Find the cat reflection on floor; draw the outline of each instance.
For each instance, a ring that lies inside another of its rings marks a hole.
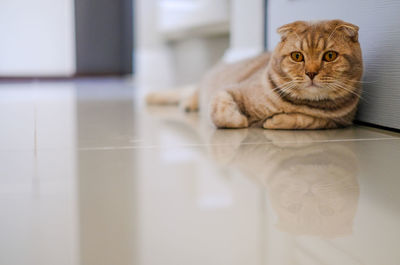
[[[334,134],[346,135],[351,134],[351,130],[337,131],[269,131],[242,129],[244,130],[228,130],[216,131],[212,137],[212,152],[215,159],[225,165],[233,166],[240,169],[245,175],[253,178],[267,190],[268,200],[278,218],[277,226],[280,230],[299,235],[311,235],[330,238],[352,234],[353,221],[357,208],[359,195],[358,172],[358,162],[353,150],[352,143],[327,141],[334,138]],[[232,145],[220,144],[224,142]]]
[[[245,177],[249,177],[267,191],[267,199],[278,218],[276,226],[281,230],[297,235],[312,235],[327,238],[332,238],[351,234],[353,222],[357,209],[359,195],[358,170],[358,160],[354,151],[354,142],[348,141],[337,141],[333,139],[354,139],[353,129],[313,131],[282,131],[264,130],[255,128],[234,130],[213,130],[206,126],[195,116],[182,115],[176,108],[167,108],[150,107],[147,112],[154,118],[161,120],[165,125],[169,124],[176,135],[194,140],[209,147],[212,160],[223,168],[235,168],[242,172]]]

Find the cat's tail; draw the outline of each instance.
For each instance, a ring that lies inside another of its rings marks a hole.
[[[179,89],[180,90],[173,90],[163,91],[151,92],[147,94],[146,99],[146,103],[150,105],[178,105],[183,95],[183,91]]]
[[[178,89],[164,91],[150,92],[146,97],[146,103],[149,105],[178,105],[186,111],[198,111],[198,95],[197,86],[191,85]]]

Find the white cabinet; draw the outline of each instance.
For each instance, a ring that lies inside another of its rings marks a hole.
[[[0,76],[14,77],[25,76],[68,76],[75,73],[74,3],[74,0],[4,0],[0,0]]]
[[[111,74],[115,75],[128,74],[132,73],[132,56],[133,46],[132,42],[133,28],[132,18],[133,14],[132,0],[115,0],[109,1],[83,0],[0,0],[0,77],[69,77],[77,75],[94,75]]]

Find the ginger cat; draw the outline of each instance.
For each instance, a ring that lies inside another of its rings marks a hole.
[[[200,83],[192,94],[185,96],[181,91],[158,92],[149,94],[147,98],[147,104],[175,104],[179,103],[188,111],[194,111],[198,110],[207,111],[207,115],[217,128],[243,128],[253,126],[261,126],[267,129],[321,129],[336,128],[351,125],[355,115],[361,92],[361,79],[363,71],[363,65],[360,45],[358,41],[358,26],[339,20],[328,20],[316,22],[297,21],[278,28],[278,32],[281,36],[281,40],[273,52],[266,52],[256,57],[231,64],[220,63],[209,72]]]

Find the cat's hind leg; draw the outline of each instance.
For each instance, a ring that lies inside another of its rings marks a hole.
[[[179,89],[164,91],[149,92],[146,97],[146,103],[149,105],[179,105],[181,109],[188,112],[193,111],[198,111],[198,91],[197,87],[193,85],[190,85]]]
[[[182,91],[180,90],[170,90],[168,91],[161,91],[151,92],[146,95],[146,103],[149,105],[177,105],[180,101],[182,97]]]
[[[248,127],[248,120],[246,116],[242,114],[237,103],[235,101],[232,95],[227,91],[218,91],[214,97],[211,103],[210,112],[211,118],[216,127],[221,128],[243,128]]]
[[[191,112],[198,111],[199,107],[199,93],[198,89],[191,89],[193,90],[189,91],[183,95],[179,103],[180,109],[181,109],[187,112]]]

